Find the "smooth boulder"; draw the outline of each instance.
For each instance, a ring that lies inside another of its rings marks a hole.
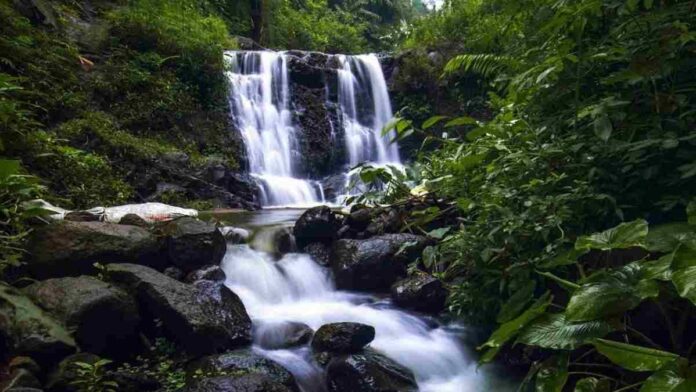
[[[31,357],[43,364],[51,364],[72,353],[76,350],[76,344],[73,338],[65,327],[35,304],[26,296],[16,289],[0,282],[0,341],[3,341],[8,354]]]
[[[108,272],[110,279],[122,285],[136,295],[143,317],[149,320],[160,319],[165,332],[193,355],[204,355],[251,343],[251,321],[239,297],[220,282],[204,281],[195,286],[182,283],[145,266],[130,264],[115,264],[109,266]]]
[[[371,342],[375,337],[375,328],[365,324],[349,322],[341,322],[339,323],[333,323],[322,325],[316,332],[312,340],[312,349],[316,352],[347,353],[351,353],[358,352]]]
[[[206,265],[216,265],[220,263],[226,251],[226,241],[219,229],[212,223],[203,221],[190,217],[182,217],[162,224],[160,228],[161,232],[166,235],[167,253],[170,262],[185,272],[189,272]]]
[[[422,273],[418,273],[395,283],[391,289],[391,296],[395,304],[402,307],[428,313],[438,313],[444,310],[448,295],[448,291],[440,280],[428,274]]]
[[[337,238],[337,233],[341,226],[341,222],[329,207],[325,206],[320,206],[311,208],[304,212],[296,222],[293,231],[296,243],[299,249],[303,249],[308,244],[314,242],[330,243]]]
[[[260,375],[274,383],[282,385],[294,391],[297,387],[293,375],[280,365],[273,361],[254,353],[251,349],[239,349],[221,354],[208,356],[200,359],[194,362],[187,367],[187,374],[189,374],[190,378],[198,372],[209,373],[217,373],[224,372],[230,375],[234,375],[239,376],[247,374],[255,374]]]
[[[104,264],[113,263],[130,263],[161,267],[162,261],[160,254],[161,244],[157,237],[144,228],[103,222],[80,222],[63,221],[40,227],[33,232],[28,243],[28,266],[33,275],[41,279],[56,277],[75,276],[94,273],[95,269],[93,264],[97,262]]]
[[[209,378],[204,378],[193,383],[182,390],[184,392],[292,392],[293,390],[284,385],[277,382],[261,374],[255,373],[243,375],[239,377],[221,376]]]
[[[413,392],[418,391],[418,387],[411,371],[383,355],[371,350],[365,350],[364,352],[343,356],[334,357],[327,366],[326,373],[328,392]]]
[[[40,281],[26,287],[24,291],[33,301],[68,328],[82,350],[99,354],[126,354],[124,348],[136,338],[140,319],[137,305],[133,297],[118,287],[89,276],[74,277],[51,279]]]
[[[254,342],[265,349],[286,349],[292,347],[300,346],[310,342],[314,333],[313,329],[304,323],[288,321],[272,322],[259,323],[254,326]]]
[[[387,291],[399,279],[406,276],[407,265],[418,257],[428,243],[427,237],[410,234],[386,234],[361,240],[353,239],[342,239],[335,242],[332,247],[330,256],[331,264],[337,287],[341,289],[368,291]]]

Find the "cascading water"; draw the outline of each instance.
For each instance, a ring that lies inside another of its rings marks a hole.
[[[326,383],[322,371],[314,362],[308,345],[292,349],[263,349],[279,340],[279,336],[286,333],[288,323],[298,322],[306,324],[315,330],[325,323],[350,321],[372,325],[376,331],[376,338],[369,346],[407,367],[414,373],[420,390],[426,392],[470,392],[492,390],[499,392],[510,390],[506,381],[492,376],[489,369],[477,369],[476,363],[460,342],[457,334],[464,330],[461,326],[451,325],[434,327],[433,322],[396,309],[389,302],[370,295],[336,291],[329,271],[318,265],[308,254],[289,253],[277,262],[269,254],[253,249],[248,245],[229,245],[222,265],[227,277],[226,283],[242,300],[254,323],[254,350],[262,355],[279,363],[293,373],[303,392],[324,392]],[[275,210],[274,215],[293,223],[296,217],[286,216],[287,212]],[[272,226],[280,227],[273,216],[260,217]]]
[[[295,137],[296,131],[292,123],[289,108],[289,83],[286,54],[265,51],[263,52],[226,52],[230,70],[227,75],[231,85],[230,104],[233,118],[244,139],[251,174],[259,179],[261,190],[261,204],[266,205],[309,205],[324,201],[320,183],[297,178],[294,171],[293,150],[297,142]]]

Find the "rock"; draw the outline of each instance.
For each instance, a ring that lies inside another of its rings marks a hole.
[[[292,390],[296,390],[296,385],[295,380],[291,373],[275,362],[261,356],[255,353],[250,349],[240,349],[221,354],[205,357],[193,363],[187,367],[187,373],[192,376],[199,369],[205,372],[225,372],[229,374],[239,375],[246,374],[255,374],[260,375],[273,382],[284,386]]]
[[[163,271],[164,275],[165,275],[173,279],[180,281],[185,277],[185,273],[179,268],[175,267],[168,267]]]
[[[371,350],[365,350],[365,352],[344,356],[335,357],[330,361],[326,371],[327,384],[329,392],[396,392],[419,391],[413,374],[407,369],[388,358]]]
[[[151,320],[156,318],[162,321],[163,328],[170,338],[177,342],[193,355],[204,355],[250,343],[251,339],[251,322],[239,297],[220,282],[199,281],[196,286],[188,285],[170,278],[148,267],[131,264],[115,264],[108,267],[110,278],[128,288],[130,292],[136,294],[143,316]]]
[[[79,222],[89,222],[100,221],[102,217],[98,214],[94,214],[88,211],[72,211],[65,214],[64,220],[68,221]]]
[[[429,313],[440,313],[444,308],[448,295],[448,291],[440,280],[430,275],[423,273],[419,273],[399,281],[394,284],[391,289],[391,296],[394,301],[394,303],[402,307]]]
[[[346,222],[350,228],[354,230],[359,232],[365,230],[369,224],[372,217],[371,213],[371,209],[367,208],[361,208],[351,212],[348,216]]]
[[[294,390],[276,382],[262,374],[252,373],[238,377],[222,376],[202,379],[183,389],[182,392],[290,392]]]
[[[304,345],[310,342],[315,331],[306,324],[298,322],[276,322],[272,323],[262,323],[254,327],[254,341],[265,349],[284,349],[292,347]]]
[[[241,228],[227,226],[219,228],[219,229],[227,241],[228,242],[234,244],[240,244],[247,243],[250,237],[250,233],[246,230]]]
[[[142,227],[148,229],[151,225],[147,221],[138,215],[133,213],[130,213],[125,215],[120,219],[119,224],[124,225],[128,225]]]
[[[24,292],[37,304],[68,328],[83,351],[112,356],[120,354],[127,354],[126,350],[130,343],[135,341],[140,320],[137,304],[131,296],[119,288],[95,278],[87,276],[81,276],[76,278],[71,277],[52,279],[37,282],[25,288]]]
[[[361,240],[351,239],[342,239],[335,242],[331,250],[331,266],[338,288],[368,291],[387,291],[395,281],[406,275],[407,264],[417,258],[428,243],[427,237],[410,234],[388,234]],[[401,250],[404,245],[409,246]]]
[[[166,223],[161,226],[161,231],[167,235],[167,252],[170,262],[186,272],[188,272],[206,265],[220,263],[226,251],[226,243],[224,238],[221,233],[213,223],[201,221],[191,217],[182,217]]]
[[[50,392],[77,391],[78,390],[74,386],[70,385],[78,376],[77,371],[78,367],[75,363],[86,363],[92,365],[102,359],[98,356],[90,353],[79,353],[67,357],[61,361],[55,369],[48,376],[46,384],[46,389]]]
[[[220,266],[216,265],[212,265],[203,267],[188,274],[184,281],[187,283],[194,283],[200,280],[208,280],[216,282],[223,282],[226,280],[226,276],[224,272]]]
[[[295,224],[293,231],[298,248],[303,249],[308,243],[316,242],[329,243],[336,239],[337,233],[341,225],[340,221],[336,217],[330,208],[326,206],[317,206],[309,209],[303,213]]]
[[[118,392],[142,392],[159,391],[162,387],[161,383],[147,374],[140,374],[130,373],[123,371],[112,371],[108,373],[109,378],[118,384]]]
[[[273,234],[272,241],[274,249],[275,256],[281,256],[288,253],[294,252],[297,250],[295,238],[291,229],[289,228],[283,228],[276,230]]]
[[[76,344],[69,332],[57,321],[33,303],[29,298],[10,286],[0,283],[0,341],[4,341],[8,353],[20,356],[27,356],[35,359],[42,364],[51,364],[75,351]]]
[[[365,324],[349,322],[341,322],[322,325],[316,332],[312,341],[312,350],[319,352],[325,351],[335,353],[353,353],[359,351],[372,341],[375,337],[375,328]]]
[[[304,249],[304,252],[310,255],[314,261],[323,266],[328,266],[330,261],[330,255],[331,249],[325,244],[316,242],[308,244]]]
[[[77,222],[63,221],[41,227],[35,230],[30,237],[28,248],[30,255],[28,259],[29,269],[36,277],[45,278],[83,275],[95,272],[93,263],[98,262],[104,264],[119,262],[128,262],[158,267],[162,265],[162,260],[159,256],[161,245],[157,238],[150,232],[140,227],[101,222]]]
[[[19,388],[33,388],[40,389],[42,385],[41,384],[34,374],[27,370],[19,368],[11,371],[8,376],[4,381],[0,382],[0,391],[14,391]]]

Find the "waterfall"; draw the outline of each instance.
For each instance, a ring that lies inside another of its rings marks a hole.
[[[251,174],[259,180],[261,189],[261,204],[266,205],[308,205],[323,202],[320,185],[315,182],[298,178],[294,170],[293,151],[297,147],[296,130],[292,123],[289,107],[289,83],[286,54],[265,51],[263,52],[229,52],[225,54],[229,64],[227,76],[231,86],[230,105],[233,118],[243,137]]]

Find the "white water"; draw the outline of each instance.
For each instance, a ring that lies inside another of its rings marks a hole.
[[[231,84],[230,105],[233,118],[243,137],[251,174],[259,180],[261,188],[261,204],[266,205],[310,205],[324,202],[319,183],[299,178],[294,171],[293,152],[296,148],[296,130],[292,123],[289,108],[289,84],[287,64],[287,56],[283,53],[266,51],[262,52],[229,52],[225,54],[230,67],[227,77]]]
[[[277,326],[277,333],[283,333],[282,323],[291,321],[304,323],[315,329],[326,323],[347,321],[365,323],[376,328],[376,337],[370,346],[413,371],[421,391],[430,392],[501,391],[505,389],[489,386],[490,376],[476,369],[475,361],[471,359],[454,334],[446,328],[430,328],[424,320],[393,308],[389,304],[376,302],[372,296],[336,291],[328,272],[317,264],[307,254],[288,254],[276,263],[266,254],[252,249],[247,245],[230,245],[222,264],[227,277],[227,285],[239,295],[252,319],[256,330],[263,329],[264,333],[255,333],[255,351],[281,364],[294,374],[303,392],[325,391],[321,370],[312,362],[310,349],[306,347],[292,350],[263,350],[263,337],[277,339],[269,330]]]

